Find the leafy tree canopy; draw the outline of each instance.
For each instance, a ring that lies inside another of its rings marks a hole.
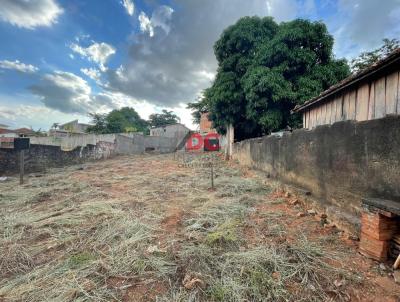
[[[400,47],[400,41],[396,39],[383,39],[383,45],[375,50],[368,52],[364,52],[358,57],[354,59],[350,62],[352,72],[356,73],[382,59],[396,49]]]
[[[208,111],[214,127],[223,134],[227,124],[232,123],[235,128],[235,136],[238,140],[262,135],[287,127],[297,127],[302,123],[298,116],[289,114],[296,104],[301,104],[349,75],[350,71],[346,61],[335,59],[332,52],[333,38],[328,32],[326,26],[321,22],[314,22],[299,19],[278,24],[271,18],[245,17],[226,29],[214,46],[214,50],[218,63],[218,71],[212,86],[205,90],[201,99],[187,106],[193,110],[194,121],[199,121],[200,113]]]
[[[149,123],[151,127],[158,127],[166,125],[176,124],[176,123],[180,122],[180,118],[175,114],[171,111],[169,111],[164,109],[161,114],[151,114],[149,117]]]
[[[142,119],[136,111],[132,108],[128,107],[125,107],[118,110],[114,110],[107,114],[99,114],[93,113],[89,114],[92,119],[93,126],[89,126],[87,130],[88,133],[104,134],[111,133],[118,133],[139,132],[148,133],[148,122]]]

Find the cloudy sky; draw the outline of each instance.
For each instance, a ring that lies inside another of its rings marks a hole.
[[[133,106],[144,119],[150,114],[168,108],[178,114],[186,125],[193,127],[190,114],[185,108],[185,104],[196,99],[201,90],[209,86],[215,74],[216,64],[212,47],[224,28],[243,16],[272,16],[279,22],[293,19],[298,17],[324,21],[335,38],[335,53],[337,57],[353,58],[362,51],[379,46],[383,37],[400,38],[400,0],[165,0],[0,0],[0,123],[15,127],[29,127],[47,129],[55,122],[65,122],[77,118],[83,122],[89,121],[88,112],[104,112],[124,106]]]

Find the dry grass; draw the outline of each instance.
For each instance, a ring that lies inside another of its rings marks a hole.
[[[347,285],[361,282],[341,265],[339,260],[352,251],[326,249],[326,239],[308,239],[306,232],[293,241],[286,240],[288,230],[285,221],[285,213],[279,211],[258,213],[258,205],[278,205],[285,201],[268,197],[273,189],[255,178],[245,178],[240,170],[228,166],[214,154],[181,156],[152,156],[128,157],[84,165],[84,170],[72,167],[50,171],[41,177],[29,179],[29,183],[21,187],[16,186],[16,180],[0,183],[0,295],[8,301],[136,301],[253,301],[344,301],[348,299]],[[196,276],[203,285],[185,288],[183,284],[186,276]],[[205,163],[213,162],[215,169],[215,191],[210,190],[209,168]],[[252,236],[265,236],[278,240],[272,241],[257,240],[257,245],[249,244],[255,240]],[[329,238],[329,246],[339,245],[337,236]],[[263,224],[262,228],[252,218],[255,214]],[[339,288],[333,283],[339,279],[344,285]],[[157,285],[162,289],[158,292],[153,290]]]

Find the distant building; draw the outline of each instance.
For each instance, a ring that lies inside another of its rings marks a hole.
[[[167,125],[150,129],[150,136],[159,136],[173,138],[181,139],[185,137],[190,131],[191,130],[184,125],[179,123],[175,124]]]
[[[0,125],[0,137],[17,137],[17,135],[11,130],[9,130],[7,125],[1,124]]]
[[[0,128],[0,137],[18,137],[18,134],[13,131],[13,130],[2,128]]]
[[[87,128],[91,125],[89,124],[81,123],[80,124],[78,120],[76,120],[60,125],[58,129],[63,130],[75,133],[86,133]]]
[[[73,120],[73,121],[63,124],[59,125],[57,129],[52,129],[48,132],[50,136],[60,137],[64,137],[72,135],[81,134],[85,134],[88,127],[92,125],[89,124],[81,123],[80,124],[78,120]]]
[[[362,121],[382,118],[389,114],[400,114],[400,47],[385,58],[377,62],[371,66],[347,78],[323,92],[318,96],[308,101],[301,105],[296,106],[293,112],[298,112],[303,114],[303,127],[311,129],[319,125],[332,124],[339,121],[350,120]]]
[[[27,128],[21,128],[13,130],[19,137],[23,137],[36,136],[36,132],[34,130]]]
[[[36,132],[31,129],[27,128],[12,129],[4,128],[0,127],[0,137],[24,137],[35,136],[36,134]],[[0,126],[4,126],[6,125],[2,125]]]
[[[200,133],[204,134],[211,133],[216,133],[216,130],[213,128],[212,123],[209,119],[209,113],[207,112],[201,114],[200,123]]]

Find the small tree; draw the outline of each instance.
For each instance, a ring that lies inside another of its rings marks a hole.
[[[51,127],[51,129],[55,129],[53,130],[59,129],[60,124],[58,123],[53,123]]]
[[[151,127],[157,127],[174,124],[180,122],[180,118],[175,114],[171,111],[166,110],[164,109],[161,114],[154,113],[149,116],[149,123]]]
[[[87,127],[86,132],[91,133],[100,134],[109,133],[107,127],[106,117],[107,115],[105,114],[89,113],[89,117],[93,120],[91,122],[93,125]]]
[[[107,114],[98,114],[94,113],[88,114],[92,119],[93,126],[89,126],[87,129],[87,133],[95,133],[99,134],[114,133],[141,132],[148,134],[148,123],[140,117],[138,113],[132,108],[128,107],[123,108],[114,110]]]
[[[351,69],[354,74],[370,66],[376,62],[384,58],[389,54],[396,49],[400,47],[400,41],[396,39],[383,39],[383,45],[376,49],[368,52],[364,52],[356,58],[350,62]]]

